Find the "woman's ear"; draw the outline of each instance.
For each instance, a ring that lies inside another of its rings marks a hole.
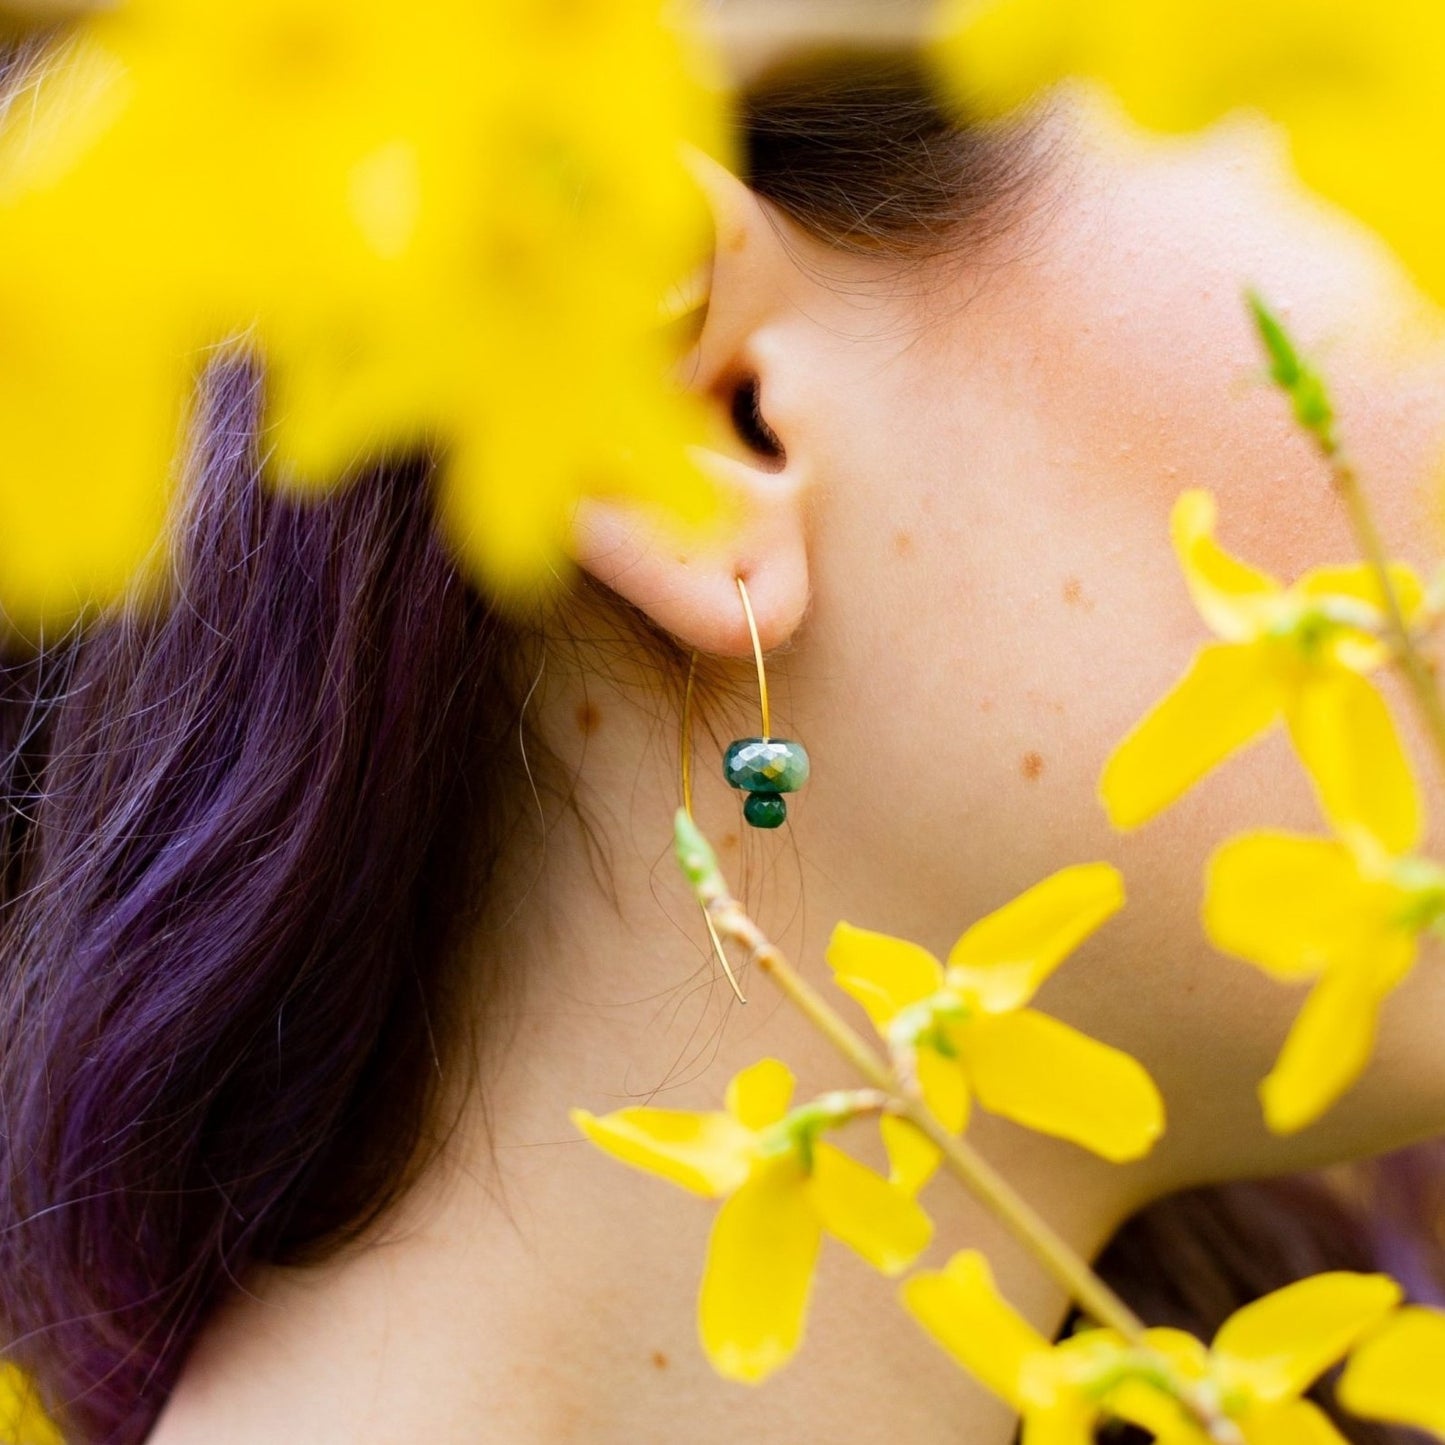
[[[741,575],[748,589],[764,650],[789,639],[807,608],[809,589],[805,504],[809,481],[808,458],[787,415],[786,397],[798,390],[793,378],[806,361],[798,347],[800,271],[788,248],[784,221],[730,172],[699,152],[691,162],[712,210],[717,235],[704,324],[687,362],[687,384],[716,409],[718,444],[693,449],[697,462],[715,484],[721,502],[719,519],[706,533],[683,539],[647,510],[613,502],[587,501],[578,510],[573,527],[573,554],[582,567],[690,648],[723,656],[745,656],[752,646],[735,581]]]

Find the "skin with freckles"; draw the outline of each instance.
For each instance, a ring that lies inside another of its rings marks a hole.
[[[1222,838],[1254,826],[1321,829],[1311,792],[1281,733],[1270,734],[1137,833],[1113,834],[1094,793],[1105,756],[1207,639],[1169,548],[1168,512],[1185,486],[1215,491],[1225,546],[1282,577],[1355,555],[1344,514],[1264,372],[1240,293],[1257,286],[1322,365],[1391,552],[1428,570],[1440,548],[1434,491],[1445,430],[1445,336],[1428,329],[1390,259],[1368,236],[1295,192],[1276,135],[1245,117],[1185,141],[1144,141],[1094,99],[1062,100],[1040,136],[1051,155],[1019,224],[978,252],[919,270],[831,252],[715,166],[702,168],[719,221],[708,314],[683,373],[717,408],[720,442],[702,458],[730,502],[723,534],[678,542],[643,517],[593,505],[578,519],[577,558],[602,584],[715,665],[730,685],[696,729],[698,817],[758,918],[815,982],[836,919],[912,938],[941,955],[969,923],[1063,865],[1104,858],[1123,869],[1130,902],[1044,986],[1038,1005],[1141,1059],[1165,1091],[1169,1134],[1147,1161],[1122,1168],[979,1114],[970,1135],[1081,1251],[1093,1254],[1137,1205],[1182,1184],[1310,1167],[1399,1146],[1445,1128],[1445,978],[1431,954],[1385,1007],[1378,1058],[1363,1081],[1315,1126],[1286,1140],[1264,1130],[1254,1089],[1272,1064],[1301,996],[1210,950],[1197,919],[1204,857]],[[484,1077],[447,1155],[360,1248],[316,1270],[271,1272],[216,1319],[152,1439],[158,1445],[307,1441],[725,1442],[1007,1441],[1014,1422],[941,1357],[896,1309],[892,1285],[826,1248],[803,1354],[758,1391],[714,1379],[695,1344],[694,1297],[713,1207],[622,1169],[571,1135],[567,1106],[716,1108],[729,1075],[767,1052],[787,1059],[806,1090],[850,1083],[846,1070],[757,976],[740,1010],[710,964],[704,930],[668,858],[676,773],[675,714],[659,702],[658,670],[594,590],[577,594],[534,701],[538,728],[591,828],[541,798],[546,848],[519,846],[475,955],[523,980],[494,1025]],[[714,766],[720,744],[757,729],[746,631],[732,578],[745,575],[769,658],[776,733],[806,741],[814,770],[780,834],[750,833]],[[993,1256],[1002,1288],[1045,1331],[1058,1327],[1066,1303],[972,1202],[941,1180],[924,1197],[939,1226],[930,1264],[969,1244]],[[723,429],[747,380],[782,457]],[[1399,711],[1432,814],[1442,802],[1419,732]],[[863,1126],[845,1141],[876,1163],[876,1143]]]

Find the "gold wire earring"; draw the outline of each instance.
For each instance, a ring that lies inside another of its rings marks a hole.
[[[740,576],[735,579],[746,618],[758,679],[762,736],[734,740],[723,754],[723,774],[729,785],[745,793],[743,816],[751,826],[769,830],[780,826],[787,818],[784,794],[798,790],[808,779],[810,765],[806,749],[796,741],[772,738],[769,696],[763,656],[754,612],[744,579]],[[697,653],[691,652],[683,701],[679,755],[682,804],[690,820],[693,816],[691,778],[691,721]],[[746,1002],[710,916],[704,906],[703,914],[715,953],[740,1004]]]
[[[745,613],[757,670],[761,719],[761,736],[739,739],[730,744],[723,757],[723,774],[730,786],[745,792],[744,818],[751,826],[763,829],[777,828],[786,820],[787,810],[784,794],[798,790],[808,780],[810,765],[806,749],[796,741],[772,738],[768,688],[756,620],[745,583],[740,576],[735,579]]]

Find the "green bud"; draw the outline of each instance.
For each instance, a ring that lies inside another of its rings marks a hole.
[[[1305,362],[1282,323],[1257,292],[1248,291],[1246,297],[1256,328],[1269,358],[1271,378],[1290,398],[1296,418],[1302,427],[1311,434],[1326,454],[1333,454],[1338,446],[1333,432],[1334,418],[1333,408],[1323,378]]]
[[[1408,893],[1394,917],[1396,925],[1415,933],[1431,931],[1438,935],[1445,920],[1445,870],[1429,859],[1413,855],[1397,860],[1391,871],[1391,882]]]
[[[679,807],[675,814],[675,833],[674,852],[682,871],[695,891],[701,890],[706,886],[720,883],[720,873],[715,855],[703,834],[685,808]]]

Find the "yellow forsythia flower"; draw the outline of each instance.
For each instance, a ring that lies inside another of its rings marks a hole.
[[[1354,1350],[1336,1388],[1340,1402],[1353,1413],[1430,1431],[1445,1437],[1445,1313],[1416,1306],[1401,1309]]]
[[[833,1234],[881,1272],[897,1275],[917,1258],[931,1238],[933,1224],[912,1198],[817,1135],[850,1115],[845,1095],[827,1096],[788,1112],[795,1080],[784,1063],[766,1058],[737,1074],[728,1087],[725,1110],[705,1113],[636,1106],[598,1117],[577,1108],[570,1117],[594,1144],[628,1164],[706,1197],[725,1199],[713,1225],[699,1301],[699,1331],[706,1355],[720,1375],[756,1384],[787,1362],[800,1344],[822,1234]]]
[[[41,63],[0,118],[0,605],[13,616],[38,620],[118,595],[160,538],[194,375],[205,350],[241,334],[268,358],[265,449],[273,476],[294,488],[328,488],[384,450],[436,443],[445,456],[439,503],[454,540],[481,580],[503,590],[535,583],[557,559],[572,500],[586,490],[701,509],[708,490],[686,457],[699,407],[666,379],[674,360],[659,322],[662,294],[696,268],[707,246],[706,206],[682,159],[681,140],[725,153],[722,96],[653,0],[420,0],[403,11],[380,0],[252,0],[246,4],[129,0],[95,15]]]
[[[1117,1162],[1144,1155],[1163,1129],[1163,1105],[1153,1081],[1133,1058],[1025,1005],[1062,960],[1124,903],[1122,877],[1110,864],[1096,863],[1065,867],[967,929],[950,951],[947,968],[919,945],[840,922],[829,943],[828,958],[838,984],[861,1004],[897,1054],[900,1047],[912,1055],[924,1100],[943,1126],[956,1132],[965,1125],[972,1094],[988,1109],[1035,1130],[1069,1139]],[[905,1122],[885,1115],[882,1125],[896,1183],[914,1192],[938,1164],[937,1149]]]
[[[1265,830],[1233,838],[1217,848],[1208,860],[1201,919],[1215,947],[1244,959],[1284,982],[1316,981],[1274,1068],[1259,1088],[1267,1124],[1278,1133],[1294,1132],[1319,1117],[1363,1071],[1373,1047],[1379,1004],[1415,965],[1420,934],[1445,919],[1445,870],[1425,858],[1390,855],[1361,834],[1353,843]]]
[[[1283,719],[1327,816],[1340,833],[1363,828],[1390,849],[1404,851],[1414,845],[1421,827],[1420,805],[1407,760],[1385,702],[1364,675],[1385,660],[1388,651],[1370,629],[1383,623],[1382,598],[1365,563],[1314,568],[1289,587],[1227,553],[1214,539],[1215,505],[1209,492],[1193,489],[1179,496],[1170,519],[1173,543],[1195,605],[1220,640],[1202,647],[1176,685],[1115,748],[1102,771],[1098,793],[1115,827],[1131,828],[1148,821],[1227,757]],[[1391,564],[1391,580],[1407,622],[1420,610],[1424,589],[1408,565]]]
[[[16,1365],[10,1362],[0,1362],[0,1445],[63,1445],[62,1437],[41,1406],[28,1376]]]
[[[1147,1329],[1140,1344],[1132,1345],[1110,1330],[1089,1329],[1053,1345],[1000,1297],[984,1257],[969,1250],[953,1256],[942,1272],[916,1273],[900,1287],[904,1304],[941,1347],[977,1380],[1024,1416],[1026,1440],[1059,1445],[1092,1445],[1096,1425],[1111,1418],[1143,1426],[1164,1440],[1206,1445],[1200,1410],[1234,1424],[1246,1445],[1343,1445],[1343,1439],[1317,1407],[1300,1397],[1316,1378],[1396,1308],[1400,1287],[1387,1276],[1334,1272],[1296,1282],[1243,1307],[1222,1325],[1210,1347],[1180,1330]]]
[[[1445,139],[1445,7],[1428,0],[1169,0],[945,0],[938,12],[937,56],[947,80],[973,108],[999,114],[1067,75],[1103,82],[1142,125],[1165,131],[1195,130],[1240,106],[1258,109],[1284,126],[1302,180],[1379,231],[1435,299],[1445,301],[1445,193],[1420,179],[1435,174]]]

